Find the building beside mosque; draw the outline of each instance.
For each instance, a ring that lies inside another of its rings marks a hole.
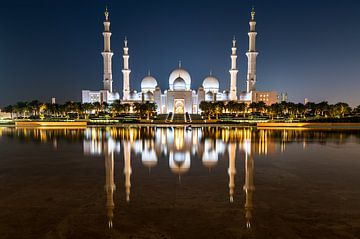
[[[276,91],[257,91],[256,88],[257,79],[256,74],[256,61],[259,53],[256,49],[256,38],[257,34],[256,29],[255,12],[253,8],[251,12],[249,39],[249,49],[246,55],[248,59],[248,65],[246,87],[245,91],[239,91],[237,86],[238,82],[237,51],[236,40],[233,38],[231,52],[230,83],[229,89],[220,90],[219,80],[212,73],[204,79],[201,86],[196,90],[191,87],[192,81],[191,75],[187,70],[183,68],[180,62],[178,67],[170,73],[168,83],[168,89],[162,90],[158,84],[156,79],[150,73],[141,80],[141,89],[138,91],[131,88],[130,83],[129,50],[127,38],[124,42],[123,67],[123,89],[121,102],[126,103],[144,102],[147,101],[156,103],[158,114],[166,114],[171,112],[177,114],[183,114],[187,112],[191,114],[196,114],[200,113],[199,105],[203,101],[238,101],[247,103],[263,101],[268,105],[278,102],[278,95]],[[109,13],[107,9],[105,12],[104,30],[103,34],[104,38],[104,49],[102,53],[104,62],[103,81],[103,90],[98,91],[82,90],[82,103],[106,102],[110,104],[116,100],[120,100],[120,94],[113,90],[112,67],[112,59],[113,53],[110,46],[110,39],[111,35],[110,28]]]

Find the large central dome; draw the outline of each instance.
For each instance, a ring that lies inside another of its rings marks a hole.
[[[182,68],[178,68],[174,70],[173,70],[170,75],[169,78],[169,86],[170,90],[174,90],[174,82],[179,78],[183,79],[185,83],[186,89],[186,90],[190,90],[191,82],[191,78],[189,72]]]
[[[209,76],[205,78],[203,82],[203,86],[205,90],[205,91],[210,90],[216,90],[216,92],[219,88],[219,83],[218,79],[212,76]]]
[[[154,91],[157,85],[157,82],[155,78],[149,75],[150,76],[147,76],[143,79],[141,83],[141,87],[142,91]]]

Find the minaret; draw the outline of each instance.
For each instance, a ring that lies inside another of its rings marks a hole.
[[[236,44],[236,40],[234,36],[233,42],[231,60],[231,70],[229,71],[231,76],[230,93],[230,100],[237,100],[237,72],[238,74],[237,65],[237,57],[236,50],[237,52]]]
[[[114,202],[113,195],[115,190],[114,175],[114,152],[109,151],[111,150],[106,150],[105,153],[105,160],[106,180],[105,188],[107,199],[106,204],[108,220],[108,224],[109,228],[113,228],[113,220],[114,214],[113,216],[114,206]],[[105,147],[107,146],[106,144]]]
[[[232,143],[229,143],[228,151],[229,155],[229,166],[228,170],[229,178],[229,190],[230,202],[232,203],[234,200],[235,179],[236,171],[236,145],[233,141]]]
[[[251,227],[252,214],[253,206],[253,194],[254,190],[255,190],[253,177],[254,165],[253,159],[252,152],[245,152],[245,183],[243,188],[245,192],[245,212],[246,226],[249,230]]]
[[[255,27],[256,29],[255,13],[254,6],[252,9],[251,15],[251,19],[249,23],[250,25],[250,32],[248,33],[249,37],[249,50],[246,54],[246,55],[248,59],[248,64],[247,85],[247,93],[249,93],[256,90],[255,86],[256,82],[256,59],[258,55],[258,53],[256,50],[256,39],[257,33]]]
[[[123,57],[124,63],[122,72],[123,74],[123,100],[125,101],[129,100],[130,88],[130,75],[131,71],[129,68],[129,51],[127,38],[125,38],[124,43],[124,49],[123,47],[124,53]]]
[[[106,90],[110,92],[112,92],[112,82],[113,84],[112,75],[112,61],[113,53],[111,50],[110,44],[110,40],[112,33],[110,32],[110,28],[109,13],[107,7],[105,13],[104,29],[105,28],[103,33],[104,39],[104,50],[102,53],[104,64],[104,69],[103,80],[104,90]]]

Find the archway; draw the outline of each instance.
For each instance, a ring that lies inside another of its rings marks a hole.
[[[184,103],[184,99],[175,99],[174,102],[174,113],[177,114],[184,114],[184,113],[185,109],[184,111],[185,106]]]

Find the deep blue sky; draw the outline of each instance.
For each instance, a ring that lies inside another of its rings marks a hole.
[[[238,39],[238,83],[240,90],[245,90],[246,66],[246,52],[248,45],[248,23],[252,0],[157,0],[153,1],[125,0],[100,1],[90,0],[83,1],[67,0],[56,1],[42,0],[2,0],[0,7],[0,106],[23,100],[38,99],[49,102],[51,97],[56,97],[60,103],[69,100],[81,101],[81,89],[100,89],[102,85],[103,12],[106,4],[110,7],[110,14],[112,37],[114,88],[120,92],[122,84],[122,54],[123,40],[126,35],[129,39],[131,76],[132,88],[139,89],[141,80],[149,68],[158,81],[163,90],[168,87],[168,77],[171,70],[177,66],[179,59],[192,76],[192,88],[197,89],[210,70],[220,79],[221,89],[229,88],[230,49],[233,35]],[[255,0],[258,37],[258,80],[257,89],[262,90],[275,90],[289,93],[290,101],[302,101],[306,97],[315,102],[325,100],[331,102],[344,101],[354,105],[360,105],[360,13],[360,0]]]

